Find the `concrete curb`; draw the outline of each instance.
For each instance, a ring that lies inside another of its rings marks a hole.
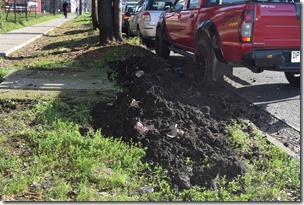
[[[279,141],[273,137],[269,135],[266,133],[263,134],[265,135],[267,140],[271,143],[280,148],[286,153],[290,156],[294,158],[299,160],[300,158],[300,156],[299,156],[287,147],[285,146]]]

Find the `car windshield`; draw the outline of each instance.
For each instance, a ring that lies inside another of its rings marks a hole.
[[[167,9],[171,7],[173,3],[172,4],[172,0],[151,0],[153,1],[149,1],[147,5],[146,10],[160,10],[162,11]]]
[[[128,12],[132,12],[136,5],[137,4],[127,4],[126,7],[125,11]]]

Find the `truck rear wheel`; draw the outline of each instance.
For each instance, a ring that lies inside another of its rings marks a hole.
[[[211,46],[208,39],[207,41],[206,38],[202,38],[197,43],[195,52],[194,61],[195,66],[194,67],[194,81],[198,84],[202,85],[209,88],[213,87],[214,88],[218,87],[222,84],[223,78],[224,77],[220,77],[215,80],[217,81],[213,80],[213,68],[215,65],[216,55],[215,57],[214,51]]]
[[[292,86],[300,88],[300,73],[298,72],[285,72],[285,76],[288,81]]]
[[[163,36],[163,31],[162,33],[161,28],[158,27],[156,30],[155,45],[155,50],[157,55],[162,57],[164,58],[168,58],[170,54],[170,50],[168,49],[168,45],[169,45],[167,41],[165,40]]]

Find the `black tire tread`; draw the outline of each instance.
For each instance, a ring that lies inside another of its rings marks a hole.
[[[169,44],[165,39],[163,36],[163,33],[160,27],[158,27],[156,31],[156,35],[155,46],[156,53],[157,55],[166,59],[168,58],[170,54],[170,50],[168,48]]]
[[[295,87],[300,88],[300,78],[301,78],[299,74],[301,73],[297,72],[285,72],[285,76],[288,81],[290,84],[291,85]]]
[[[212,79],[213,73],[212,68],[214,65],[216,56],[215,55],[208,38],[204,36],[197,42],[194,60],[195,67],[194,70],[194,77],[195,83],[202,85],[206,88],[216,88],[220,87],[223,81],[223,77],[217,79],[216,81]],[[207,64],[207,65],[204,64],[202,68],[199,62],[199,61],[202,57]]]

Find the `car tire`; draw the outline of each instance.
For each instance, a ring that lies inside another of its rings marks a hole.
[[[163,34],[163,33],[160,27],[157,27],[156,31],[155,44],[155,50],[157,55],[159,56],[167,59],[168,58],[170,54],[170,50],[168,49],[169,43],[164,39]]]
[[[146,47],[150,49],[154,48],[155,44],[154,40],[150,39],[146,39],[145,42]]]
[[[213,68],[215,65],[216,57],[213,49],[211,46],[209,39],[208,40],[205,36],[199,40],[196,45],[195,55],[194,56],[194,70],[193,77],[196,84],[202,85],[205,87],[210,89],[219,87],[223,82],[223,76],[217,78],[217,81],[213,80]]]
[[[122,26],[122,33],[126,33],[127,35],[127,26]]]
[[[141,44],[145,45],[146,43],[146,39],[143,37],[141,32],[139,28],[137,30],[137,36],[139,37],[140,41]]]
[[[133,36],[130,29],[130,25],[128,23],[126,30],[127,37],[133,37]]]
[[[285,72],[285,76],[286,78],[290,84],[291,85],[295,87],[300,88],[300,72]]]

